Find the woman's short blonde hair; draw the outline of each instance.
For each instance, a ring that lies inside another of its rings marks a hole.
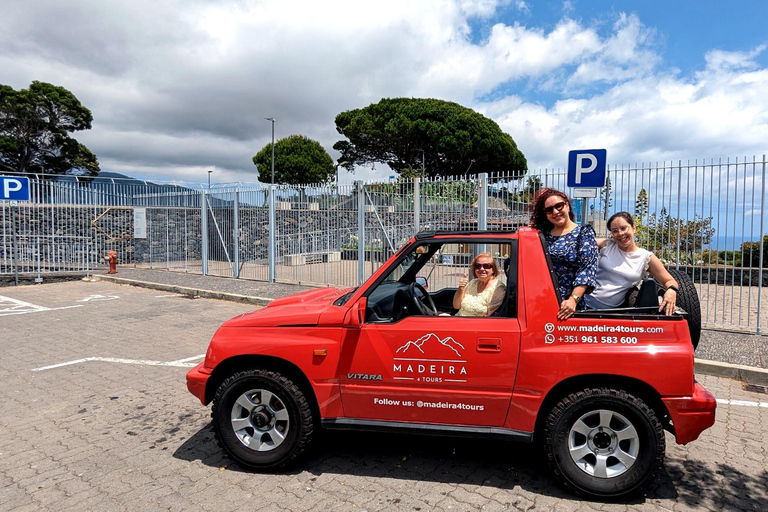
[[[475,264],[478,259],[482,257],[486,257],[491,260],[493,275],[495,277],[499,275],[499,268],[497,262],[489,252],[483,252],[476,255],[471,261],[470,266],[471,273],[473,277],[477,277],[475,273]]]

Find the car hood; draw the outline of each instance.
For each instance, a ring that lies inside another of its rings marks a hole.
[[[322,313],[339,297],[352,289],[340,290],[333,288],[322,288],[307,291],[272,300],[265,308],[235,317],[224,323],[223,327],[278,327],[301,326],[317,326]]]

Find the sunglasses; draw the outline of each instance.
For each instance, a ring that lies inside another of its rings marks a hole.
[[[478,270],[479,269],[484,269],[489,270],[493,268],[493,265],[489,263],[475,263],[474,265],[474,269]]]
[[[551,206],[545,207],[544,210],[547,214],[552,214],[555,210],[559,211],[563,209],[566,205],[566,202],[562,201]]]

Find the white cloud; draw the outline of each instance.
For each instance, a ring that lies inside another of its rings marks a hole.
[[[659,57],[647,47],[653,42],[653,31],[648,30],[635,15],[621,15],[614,25],[614,34],[601,43],[600,50],[595,52],[593,57],[581,63],[567,82],[570,87],[599,82],[615,83],[646,75],[652,72],[660,61]]]
[[[753,60],[765,50],[766,45],[761,45],[749,52],[732,52],[720,50],[712,50],[706,53],[705,58],[708,70],[713,71],[722,71],[742,69],[754,69],[758,68],[758,64]]]
[[[2,82],[19,89],[38,79],[67,87],[94,113],[94,129],[77,137],[98,155],[104,169],[150,176],[203,178],[210,167],[227,181],[252,180],[256,173],[250,157],[271,139],[271,125],[263,118],[275,116],[277,138],[298,132],[319,140],[329,151],[338,138],[333,117],[343,110],[363,107],[386,96],[434,97],[458,102],[488,114],[515,138],[532,167],[562,166],[567,150],[576,147],[608,147],[610,161],[633,161],[647,157],[717,155],[764,151],[768,124],[768,72],[755,62],[764,45],[745,52],[708,51],[705,68],[688,78],[661,69],[663,62],[655,50],[656,33],[634,15],[618,14],[612,25],[591,26],[571,18],[575,6],[563,2],[564,18],[547,29],[499,18],[497,13],[512,0],[461,0],[362,2],[355,0],[303,1],[293,0],[167,1],[43,0],[8,4],[0,21]],[[490,31],[479,43],[471,32],[472,21],[480,20]],[[355,177],[386,177],[392,172],[378,164],[375,172],[363,169]],[[539,103],[526,99],[529,92],[544,92],[560,101]],[[517,12],[527,14],[531,5],[519,0],[512,3]]]
[[[628,81],[594,97],[578,100],[570,99],[558,101],[552,108],[546,109],[522,103],[509,109],[507,113],[497,118],[502,128],[512,134],[535,167],[564,167],[568,151],[572,149],[598,147],[608,149],[609,160],[614,163],[627,163],[646,160],[747,155],[765,152],[768,133],[768,70],[716,72],[710,70],[699,74],[697,80],[689,82],[670,76],[651,76]]]

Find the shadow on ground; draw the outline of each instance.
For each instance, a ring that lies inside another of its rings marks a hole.
[[[306,471],[316,475],[328,473],[368,477],[496,487],[502,489],[520,488],[529,492],[570,500],[576,497],[555,483],[538,448],[527,444],[488,440],[343,431],[324,431],[309,455],[291,473]],[[734,510],[768,510],[768,470],[756,477],[745,474],[726,463],[711,464],[668,456],[665,467],[643,495],[628,503],[639,504],[649,500],[670,500],[690,506]],[[201,462],[212,467],[226,466],[232,471],[251,472],[229,459],[215,441],[211,424],[199,431],[176,450],[174,457],[184,460]]]

